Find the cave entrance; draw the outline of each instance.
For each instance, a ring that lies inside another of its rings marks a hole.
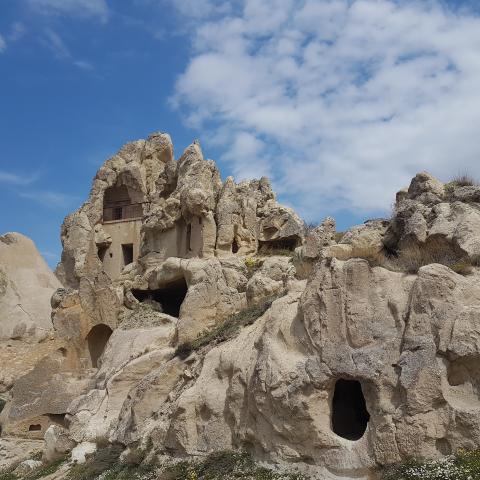
[[[134,257],[134,253],[133,244],[122,244],[123,265],[126,266],[132,263],[133,263]]]
[[[163,312],[174,317],[179,317],[180,309],[188,289],[185,279],[182,277],[181,279],[171,282],[162,288],[151,290],[143,290],[133,289],[132,293],[136,299],[143,303],[146,300],[153,300],[161,304]]]
[[[86,338],[91,359],[92,367],[98,368],[98,361],[103,353],[105,349],[107,343],[112,333],[112,329],[106,325],[100,324],[93,327],[90,331]]]
[[[232,253],[234,254],[238,253],[239,249],[239,247],[238,243],[236,239],[234,239],[232,243]]]
[[[359,440],[363,435],[367,427],[370,416],[367,410],[365,400],[360,382],[355,380],[350,380],[340,379],[336,382],[332,405],[332,430],[338,435],[349,440]]]
[[[276,239],[265,241],[259,241],[258,251],[261,253],[273,253],[278,250],[282,251],[294,251],[299,244],[299,239],[296,237],[287,237],[289,238]]]

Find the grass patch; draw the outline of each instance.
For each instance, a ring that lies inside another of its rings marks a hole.
[[[478,185],[478,181],[470,175],[468,173],[464,173],[459,175],[458,175],[452,179],[449,183],[459,187],[464,186],[476,186]]]
[[[390,270],[412,274],[416,274],[421,267],[435,263],[445,265],[457,273],[463,275],[470,275],[473,271],[473,267],[478,265],[478,258],[470,258],[457,248],[453,246],[447,241],[440,238],[433,238],[424,244],[413,244],[405,247],[398,251],[396,255],[390,255],[383,260],[379,265]]]
[[[52,474],[55,473],[66,460],[66,456],[62,456],[62,457],[54,461],[47,464],[44,464],[25,476],[20,477],[13,473],[18,464],[6,470],[0,471],[0,480],[37,480]]]
[[[345,234],[345,232],[335,232],[335,240],[338,244],[341,241]]]
[[[445,185],[445,190],[448,195],[452,195],[456,187],[474,186],[478,186],[479,182],[474,178],[470,175],[465,173],[458,175]]]
[[[385,469],[382,476],[382,480],[475,480],[480,478],[480,450],[467,452],[461,451],[454,455],[450,455],[438,460],[430,461],[425,461],[413,459],[405,462]]]
[[[124,448],[116,445],[111,445],[107,447],[99,449],[87,458],[86,462],[82,464],[74,464],[67,475],[67,480],[92,480],[102,473],[114,468],[119,461],[119,457]]]
[[[155,465],[143,464],[147,450],[137,449],[131,457],[136,459],[123,464],[120,460],[120,455],[123,451],[123,447],[116,445],[110,445],[100,449],[88,457],[84,464],[77,464],[72,467],[68,473],[67,480],[96,480],[97,478],[103,480],[145,480],[156,479],[157,475],[153,475],[156,469]]]
[[[254,274],[263,264],[263,260],[253,257],[246,257],[245,260],[245,265],[247,269],[247,278],[251,278]]]
[[[266,468],[258,466],[251,456],[245,452],[222,451],[210,454],[203,461],[183,461],[167,467],[164,471],[166,475],[166,480],[227,480],[231,479],[270,480],[301,480],[307,478],[302,475],[294,473],[278,473]]]
[[[37,480],[52,474],[56,472],[67,460],[67,456],[63,456],[51,462],[40,467],[28,475],[26,476],[24,480]]]
[[[175,355],[183,359],[187,358],[193,350],[195,351],[207,345],[215,345],[230,339],[237,335],[241,328],[252,324],[268,310],[275,299],[279,298],[278,296],[270,297],[259,304],[254,305],[228,317],[226,320],[210,329],[203,332],[193,341],[184,343],[179,345],[176,350]]]
[[[11,468],[6,470],[0,471],[0,480],[17,480],[18,478],[13,472],[14,468]]]

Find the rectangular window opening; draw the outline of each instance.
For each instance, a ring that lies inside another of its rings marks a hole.
[[[123,216],[122,214],[123,212],[123,208],[121,207],[115,207],[113,210],[113,220],[121,220]]]
[[[124,266],[128,265],[132,263],[133,263],[133,244],[123,244],[122,247]]]

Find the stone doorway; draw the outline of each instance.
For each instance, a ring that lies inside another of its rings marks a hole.
[[[102,324],[94,326],[90,331],[86,338],[90,355],[91,363],[93,368],[98,368],[98,362],[104,351],[107,343],[112,333],[112,329],[106,325]]]
[[[365,433],[370,417],[366,407],[366,404],[361,385],[359,381],[340,379],[336,381],[332,404],[332,430],[339,436],[352,441],[359,440]]]

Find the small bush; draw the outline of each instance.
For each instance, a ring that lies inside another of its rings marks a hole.
[[[336,232],[335,235],[335,240],[338,244],[341,241],[345,234],[345,232]]]
[[[70,470],[67,477],[68,480],[92,480],[102,473],[111,469],[114,468],[119,461],[119,458],[123,448],[117,445],[112,445],[98,450],[88,457],[85,463],[74,465]]]
[[[18,478],[13,472],[13,468],[11,469],[0,471],[0,480],[17,480]]]
[[[456,176],[450,183],[455,185],[456,186],[474,186],[478,185],[478,184],[477,180],[467,173],[463,173]]]
[[[256,271],[262,266],[263,262],[262,260],[254,257],[246,257],[245,260],[245,265],[247,269],[247,274],[248,278],[251,278]]]
[[[170,466],[166,467],[165,471],[168,480],[225,480],[234,479],[269,480],[301,480],[307,478],[299,474],[293,473],[278,473],[266,468],[258,466],[252,457],[247,452],[222,451],[210,454],[203,461],[183,461]]]
[[[52,474],[54,473],[66,462],[67,458],[66,456],[63,456],[55,460],[40,467],[28,475],[26,476],[24,480],[37,480]]]
[[[228,317],[226,320],[210,329],[203,332],[192,342],[186,342],[178,346],[176,350],[175,355],[183,359],[187,357],[191,352],[199,349],[206,345],[214,345],[232,338],[236,335],[241,328],[252,324],[268,310],[277,296],[273,296],[256,305],[254,305]]]
[[[457,273],[464,275],[469,275],[473,272],[472,261],[465,254],[445,241],[440,239],[432,239],[427,243],[422,245],[414,244],[405,247],[400,250],[396,256],[390,256],[385,259],[383,266],[388,269],[412,274],[416,274],[422,266],[438,263],[447,266]]]
[[[411,460],[405,462],[385,469],[382,476],[383,480],[475,480],[480,478],[480,451],[475,451],[471,452],[460,452],[454,455],[450,455],[438,460],[431,461]]]
[[[463,260],[465,261],[461,261],[454,264],[449,267],[450,268],[455,272],[464,276],[469,275],[473,272],[473,268],[471,264],[468,260]]]

